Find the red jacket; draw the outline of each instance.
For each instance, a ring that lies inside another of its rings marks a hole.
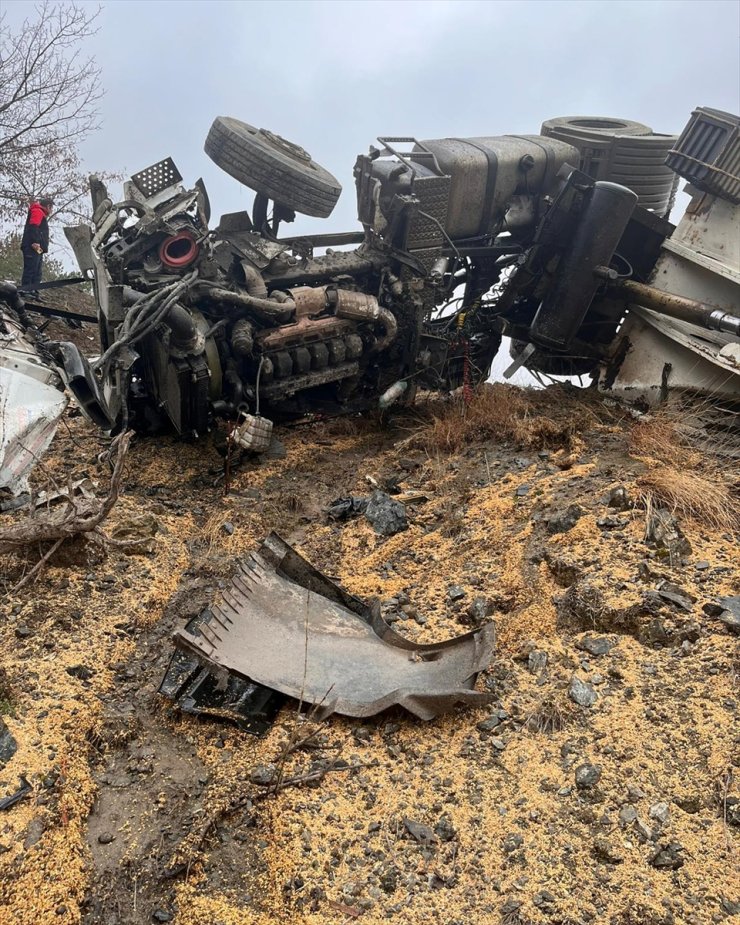
[[[48,250],[49,240],[49,234],[47,218],[48,212],[40,203],[35,201],[30,204],[22,239],[21,244],[21,250],[30,248],[34,244],[39,244],[45,254]]]

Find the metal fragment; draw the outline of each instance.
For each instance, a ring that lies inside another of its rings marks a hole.
[[[323,714],[335,712],[364,718],[397,704],[426,721],[461,704],[483,704],[491,701],[492,695],[474,690],[477,673],[488,666],[492,658],[495,636],[493,624],[438,644],[417,645],[394,632],[382,617],[378,606],[369,606],[332,583],[273,532],[243,564],[222,602],[213,607],[213,621],[200,627],[197,634],[186,628],[174,634],[178,649],[196,655],[211,672],[219,668],[312,705],[319,705]],[[211,629],[218,620],[218,635]]]

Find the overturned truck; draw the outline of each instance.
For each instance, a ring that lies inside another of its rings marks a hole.
[[[545,121],[540,134],[428,140],[384,137],[354,164],[360,231],[292,237],[283,230],[299,214],[327,218],[341,193],[340,184],[301,148],[268,131],[222,116],[214,121],[204,147],[214,162],[256,193],[252,210],[226,214],[212,229],[208,195],[201,179],[189,190],[170,157],[130,177],[118,202],[96,178],[92,178],[93,222],[65,230],[83,274],[93,282],[102,350],[93,361],[68,342],[48,344],[56,368],[85,413],[105,429],[173,427],[180,434],[203,435],[219,416],[231,422],[234,439],[245,448],[260,451],[269,444],[272,421],[317,412],[331,414],[410,401],[417,389],[451,390],[486,380],[503,336],[509,338],[513,365],[547,376],[590,374],[603,388],[636,387],[649,396],[671,386],[709,388],[725,398],[740,395],[738,294],[740,290],[740,141],[737,116],[697,108],[681,137],[656,134],[647,126],[625,120],[577,117]],[[677,229],[669,220],[680,175],[689,181],[692,203]],[[698,381],[694,371],[698,362],[707,366]]]

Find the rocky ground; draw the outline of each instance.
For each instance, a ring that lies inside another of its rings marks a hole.
[[[685,432],[675,411],[636,420],[629,410],[590,394],[556,388],[534,394],[496,385],[464,404],[427,401],[388,422],[348,419],[282,428],[274,455],[239,466],[226,496],[218,434],[195,446],[169,438],[136,439],[130,450],[121,497],[104,525],[107,536],[136,543],[119,547],[79,540],[63,545],[36,581],[14,590],[45,549],[24,549],[2,559],[0,710],[18,748],[0,769],[0,799],[16,790],[22,774],[32,791],[0,815],[0,923],[104,925],[167,922],[177,925],[277,925],[281,923],[527,923],[637,925],[722,922],[740,912],[737,618],[728,599],[740,593],[737,547],[737,470],[726,458],[727,438]],[[183,716],[156,692],[172,651],[170,634],[220,593],[239,559],[273,529],[353,594],[381,599],[384,614],[400,633],[422,642],[442,640],[493,619],[497,629],[496,659],[478,683],[495,697],[489,708],[463,709],[426,724],[398,710],[361,722],[336,716],[318,724],[287,703],[267,737],[259,740],[226,723]],[[41,485],[89,476],[103,495],[108,480],[107,442],[79,417],[68,418],[35,481]],[[367,495],[374,490],[407,494],[408,530],[380,537],[363,515],[344,521],[328,520],[325,508],[340,495]]]

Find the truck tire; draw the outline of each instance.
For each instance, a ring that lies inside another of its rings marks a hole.
[[[231,117],[217,117],[210,128],[204,147],[206,154],[221,168],[235,179],[272,200],[303,214],[318,217],[329,217],[341,193],[341,185],[332,175],[318,164],[301,148],[266,130],[259,129]]]
[[[610,138],[628,135],[632,136],[651,135],[653,130],[647,125],[631,120],[598,116],[569,116],[555,118],[545,121],[541,128],[541,134],[563,139],[567,135],[571,135],[581,139],[605,136]]]

